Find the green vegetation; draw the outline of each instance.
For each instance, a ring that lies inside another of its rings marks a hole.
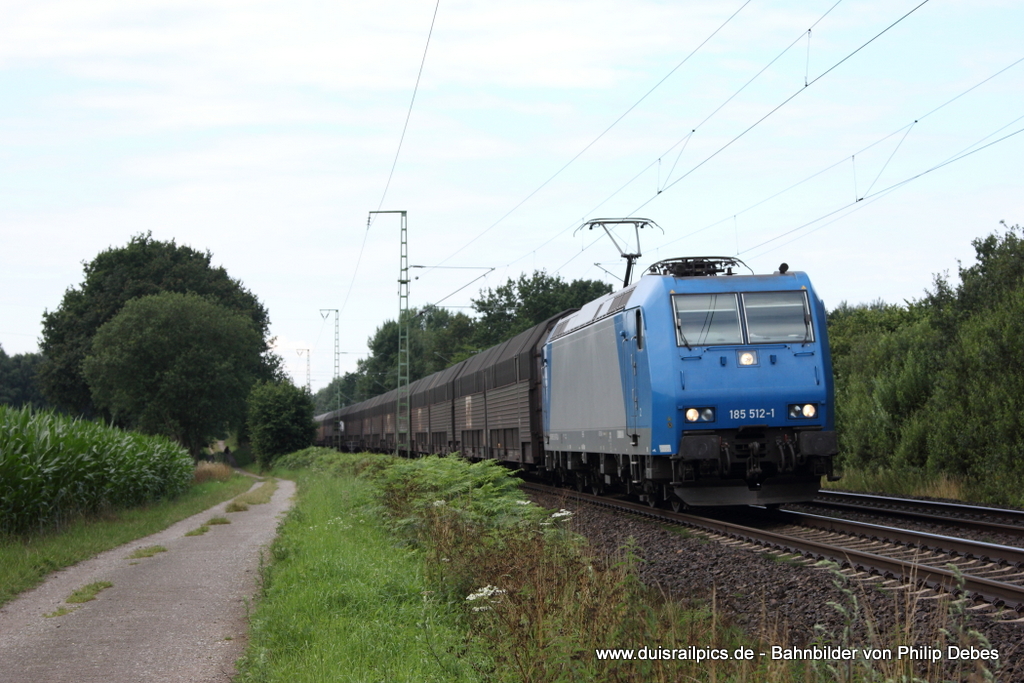
[[[8,356],[0,346],[0,404],[6,404],[17,407],[28,405],[36,409],[41,409],[47,407],[46,401],[41,392],[38,385],[37,375],[42,362],[42,355],[38,353],[27,353]]]
[[[40,371],[41,387],[51,404],[74,414],[96,415],[100,411],[93,403],[93,395],[82,371],[82,363],[93,348],[93,337],[102,326],[120,313],[125,304],[131,300],[164,292],[191,293],[244,316],[261,341],[260,379],[269,379],[279,373],[280,359],[269,351],[269,318],[266,310],[256,297],[228,275],[224,268],[211,266],[212,254],[152,239],[151,234],[135,235],[125,247],[113,247],[100,253],[84,267],[85,279],[79,288],[68,288],[58,309],[44,314],[41,350],[45,360]],[[160,336],[175,334],[173,325],[161,330]],[[244,400],[248,387],[237,399]]]
[[[81,364],[96,406],[109,411],[119,422],[148,433],[165,435],[184,445],[197,460],[205,445],[244,420],[245,399],[259,374],[263,343],[249,318],[197,295],[164,292],[127,301],[118,314],[98,328],[92,339],[91,351]]]
[[[209,527],[205,524],[197,528],[189,531],[184,534],[185,537],[191,537],[203,535],[209,531]]]
[[[73,592],[71,596],[67,598],[66,602],[72,604],[82,603],[94,600],[97,594],[102,591],[113,586],[112,582],[106,581],[99,581],[87,585]]]
[[[843,304],[829,314],[829,324],[836,378],[837,427],[844,467],[882,486],[906,480],[940,482],[939,489],[955,489],[969,499],[997,504],[1024,504],[1024,389],[1024,242],[1019,226],[974,241],[977,264],[959,270],[960,283],[954,287],[945,277],[936,277],[932,291],[921,300],[903,306],[880,303],[855,307]]]
[[[226,481],[234,476],[234,470],[229,466],[223,463],[218,463],[206,461],[201,461],[196,466],[194,471],[193,480],[196,483],[201,483],[205,481],[212,480]]]
[[[230,524],[231,522],[230,520],[224,517],[216,517],[209,519],[206,523],[206,525],[221,525]]]
[[[450,649],[461,640],[460,624],[448,605],[433,598],[417,551],[397,546],[380,519],[381,512],[369,482],[353,478],[325,477],[310,473],[296,473],[301,492],[295,508],[288,515],[270,551],[274,563],[263,571],[262,597],[251,617],[249,647],[239,666],[239,681],[349,681],[440,682],[477,681],[469,662],[454,655]]]
[[[16,536],[0,534],[0,606],[21,592],[35,586],[50,572],[92,557],[99,553],[164,529],[174,523],[187,518],[247,490],[252,484],[251,478],[239,475],[227,482],[213,480],[190,487],[186,492],[175,498],[128,509],[106,511],[100,516],[74,518],[58,530]]]
[[[247,425],[252,448],[262,468],[269,467],[276,457],[310,446],[315,438],[317,427],[313,420],[314,414],[314,402],[307,389],[299,388],[287,381],[261,382],[253,386],[247,401]]]
[[[371,454],[347,454],[312,448],[280,458],[275,474],[298,480],[298,498],[270,551],[271,563],[263,567],[262,597],[251,616],[250,644],[240,664],[238,681],[531,681],[692,681],[696,682],[897,681],[993,680],[991,666],[979,661],[924,663],[910,658],[790,661],[754,656],[752,660],[598,659],[596,648],[643,647],[677,650],[690,647],[766,652],[771,645],[791,646],[784,629],[785,615],[767,616],[761,633],[744,635],[716,611],[715,600],[685,604],[643,586],[637,578],[635,554],[629,541],[618,559],[598,556],[571,529],[572,512],[549,512],[527,502],[509,473],[488,461],[471,464],[455,456],[407,461]],[[966,597],[944,596],[927,610],[916,591],[891,591],[893,619],[884,628],[859,597],[875,586],[853,583],[835,567],[834,581],[844,598],[830,605],[844,621],[834,633],[817,628],[812,646],[875,647],[928,644],[988,647],[985,639],[966,625]],[[799,558],[764,554],[773,562],[803,564]]]
[[[598,280],[577,280],[569,282],[541,271],[535,271],[532,276],[521,275],[517,280],[511,279],[496,289],[481,290],[479,299],[473,299],[473,307],[479,317],[474,319],[462,313],[455,313],[430,305],[410,313],[410,377],[414,380],[444,369],[566,310],[575,308],[612,291],[612,287]],[[336,379],[315,395],[317,414],[367,399],[395,388],[397,384],[398,323],[390,319],[382,324],[368,341],[370,356],[359,361],[357,371]]]
[[[139,559],[151,557],[161,552],[168,552],[165,547],[158,545],[154,545],[137,549],[125,558],[128,559]]]
[[[868,493],[882,493],[889,495],[911,497],[925,497],[956,500],[970,500],[962,479],[953,477],[941,472],[930,472],[924,468],[904,468],[900,469],[884,468],[865,470],[846,467],[841,480],[837,482],[822,481],[823,488]]]
[[[80,514],[136,505],[180,494],[188,488],[193,475],[193,462],[184,450],[162,437],[146,436],[46,412],[34,412],[29,408],[16,409],[0,405],[0,533],[22,533],[63,523]]]
[[[371,454],[346,455],[323,449],[311,449],[279,459],[276,473],[298,479],[299,497],[271,549],[272,563],[264,569],[263,596],[252,616],[250,646],[240,666],[240,681],[290,680],[499,681],[793,680],[789,663],[754,661],[599,661],[594,649],[648,643],[667,648],[758,646],[720,623],[712,609],[687,609],[642,586],[636,578],[635,561],[628,552],[618,563],[594,556],[568,526],[572,513],[546,511],[525,501],[510,473],[488,461],[472,464],[455,457],[403,461]]]
[[[543,271],[536,271],[529,277],[523,274],[516,280],[511,279],[494,290],[482,291],[480,298],[472,301],[474,309],[480,316],[473,329],[475,345],[481,349],[496,345],[533,326],[569,309],[577,308],[601,296],[613,292],[613,287],[599,280],[575,280],[567,283],[559,276],[551,276]]]
[[[260,487],[237,496],[233,502],[244,506],[253,505],[270,503],[269,502],[278,485],[275,479],[267,479]]]
[[[79,608],[69,608],[65,606],[61,605],[58,609],[51,613],[44,614],[44,617],[49,618],[63,616],[70,613],[74,611]]]

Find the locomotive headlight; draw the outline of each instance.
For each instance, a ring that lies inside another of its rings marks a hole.
[[[757,355],[756,351],[744,351],[739,353],[738,360],[740,366],[751,366],[757,364]]]
[[[702,408],[690,408],[685,411],[685,418],[687,422],[715,422],[715,410],[711,407],[704,407]]]
[[[792,419],[810,419],[816,417],[817,413],[817,404],[809,403],[807,404],[790,404],[788,407],[788,416]]]

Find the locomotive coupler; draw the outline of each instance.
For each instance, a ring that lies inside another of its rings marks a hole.
[[[750,457],[747,462],[746,481],[747,479],[748,487],[752,490],[759,490],[761,486],[761,482],[763,478],[763,471],[760,466],[760,461],[754,457]]]

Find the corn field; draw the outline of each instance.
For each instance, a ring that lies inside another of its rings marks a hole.
[[[166,438],[139,434],[46,412],[34,412],[29,408],[14,409],[0,404],[0,532],[21,533],[39,530],[61,523],[78,514],[129,506],[176,495],[187,489],[192,478],[193,461],[186,451]]]

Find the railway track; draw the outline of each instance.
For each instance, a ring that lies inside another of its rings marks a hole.
[[[1000,545],[792,511],[781,511],[763,516],[762,522],[775,524],[777,528],[767,529],[709,516],[669,511],[612,497],[598,496],[526,482],[525,488],[603,507],[645,516],[659,521],[685,525],[717,535],[816,560],[830,560],[861,573],[893,579],[942,592],[965,592],[973,601],[984,601],[1001,610],[1013,610],[1015,619],[1024,613],[1024,548]]]
[[[811,504],[815,506],[840,511],[852,511],[864,513],[876,513],[940,524],[954,525],[979,531],[1008,534],[1024,538],[1024,511],[1011,510],[963,504],[831,491],[820,491]]]

